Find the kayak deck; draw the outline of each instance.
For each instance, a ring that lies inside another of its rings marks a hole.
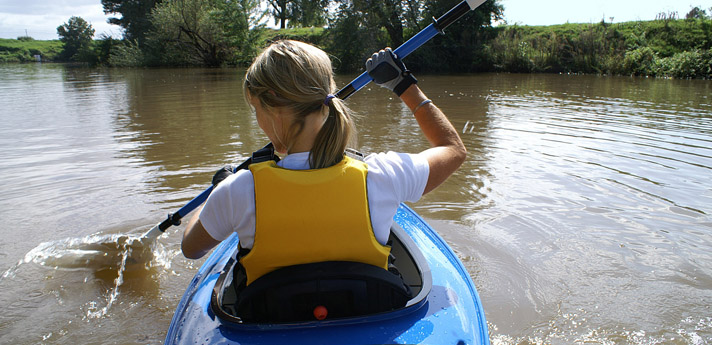
[[[166,338],[166,344],[186,344],[219,342],[236,344],[323,343],[356,344],[489,344],[487,325],[481,303],[471,278],[458,258],[440,236],[421,218],[407,206],[401,205],[394,219],[400,228],[396,232],[407,237],[402,243],[396,239],[393,244],[393,254],[398,258],[396,264],[415,295],[403,309],[373,315],[321,321],[310,321],[281,324],[258,324],[240,323],[239,319],[231,318],[219,306],[235,296],[221,295],[228,276],[229,266],[236,250],[238,239],[234,235],[219,245],[196,274],[177,308]],[[418,246],[412,261],[425,260],[428,272],[414,272],[423,269],[403,262],[404,253],[399,251],[413,245]]]

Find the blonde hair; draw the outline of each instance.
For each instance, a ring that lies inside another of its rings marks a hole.
[[[321,111],[323,115],[328,111],[325,122],[317,135],[309,156],[311,168],[315,169],[328,167],[342,161],[346,146],[353,144],[355,129],[350,111],[338,96],[325,104],[328,95],[336,92],[331,62],[328,55],[319,48],[303,42],[288,40],[279,40],[264,49],[256,58],[245,74],[244,88],[245,98],[257,97],[262,107],[269,111],[271,108],[286,107],[294,113],[294,121],[282,140],[289,152],[294,140],[304,128],[304,120],[306,116]]]

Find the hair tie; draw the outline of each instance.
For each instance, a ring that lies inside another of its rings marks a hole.
[[[324,105],[327,106],[328,106],[331,100],[332,99],[336,97],[336,96],[332,94],[328,94],[325,99],[324,101]]]

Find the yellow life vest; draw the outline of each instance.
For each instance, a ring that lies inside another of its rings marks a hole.
[[[360,161],[345,157],[341,162],[328,168],[308,170],[291,170],[278,167],[274,161],[253,164],[249,167],[254,177],[256,216],[256,229],[253,247],[249,253],[240,260],[247,274],[247,284],[268,273],[280,268],[294,265],[328,261],[345,261],[366,263],[387,269],[390,247],[380,244],[376,239],[371,225],[366,186],[367,165]]]

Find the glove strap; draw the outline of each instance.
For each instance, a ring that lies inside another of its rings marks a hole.
[[[411,74],[409,70],[407,70],[403,72],[403,79],[395,86],[393,91],[397,94],[396,95],[400,97],[403,92],[409,87],[414,84],[417,84],[417,79]]]

